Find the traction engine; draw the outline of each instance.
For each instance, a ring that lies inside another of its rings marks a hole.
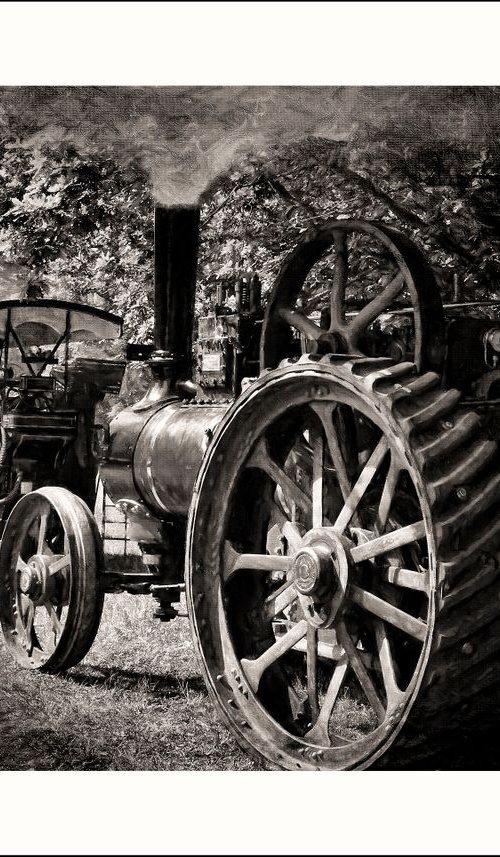
[[[183,208],[155,210],[155,346],[128,346],[127,360],[146,359],[152,380],[145,395],[102,426],[95,410],[105,395],[119,392],[127,361],[72,356],[72,341],[113,339],[121,335],[121,319],[101,310],[59,300],[0,302],[2,355],[0,477],[1,481],[0,616],[6,644],[21,666],[54,674],[77,664],[87,653],[97,632],[106,593],[126,592],[152,595],[159,620],[175,619],[184,590],[194,643],[206,684],[218,710],[242,746],[264,766],[284,769],[329,770],[400,767],[416,759],[428,767],[439,748],[496,713],[500,673],[500,455],[497,438],[500,409],[500,327],[497,302],[443,305],[434,273],[411,240],[387,224],[350,220],[331,221],[306,231],[282,266],[263,309],[257,276],[244,279],[229,310],[219,289],[213,312],[199,319],[193,347],[199,209]],[[98,524],[97,486],[127,525],[127,539],[137,547],[135,561],[112,555]],[[308,311],[308,277],[318,264],[327,275],[322,309]],[[362,303],[352,294],[351,277],[360,273],[360,257],[372,260]]]

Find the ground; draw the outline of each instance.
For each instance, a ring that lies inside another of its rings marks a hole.
[[[187,618],[179,618],[168,624],[153,619],[153,600],[149,597],[116,595],[106,597],[102,622],[92,649],[82,663],[62,676],[44,675],[18,667],[0,641],[0,770],[167,770],[241,771],[258,770],[258,766],[240,749],[226,727],[219,719],[209,698],[197,664]],[[456,735],[453,747],[436,765],[441,770],[498,770],[500,764],[497,729],[480,739]],[[357,713],[350,700],[345,699],[346,720],[356,720]]]
[[[227,729],[219,720],[208,696],[197,665],[187,618],[164,624],[152,619],[153,602],[150,597],[106,596],[103,619],[93,647],[83,662],[62,677],[43,675],[17,667],[2,643],[0,647],[0,770],[251,770],[257,767],[238,747]]]

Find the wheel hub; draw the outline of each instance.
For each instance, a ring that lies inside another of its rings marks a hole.
[[[47,584],[49,576],[48,571],[48,567],[45,556],[40,555],[34,555],[28,562],[25,568],[22,570],[19,581],[19,585],[21,592],[35,602],[40,602],[44,600],[47,594]]]
[[[348,553],[343,541],[329,530],[319,528],[309,532],[304,538],[303,542],[294,559],[292,570],[295,586],[299,595],[307,620],[316,627],[328,627],[333,623],[343,603],[347,585],[349,569]]]
[[[324,542],[310,547],[303,547],[297,554],[294,560],[293,571],[296,587],[299,592],[305,595],[319,595],[322,589],[332,589],[334,582],[334,566],[332,553]]]

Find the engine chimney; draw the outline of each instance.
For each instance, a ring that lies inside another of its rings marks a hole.
[[[151,365],[158,383],[155,398],[160,395],[160,385],[163,390],[162,396],[171,392],[178,381],[186,381],[191,378],[192,368],[191,350],[196,277],[200,211],[198,207],[165,207],[157,206],[155,210],[154,231],[155,311],[154,333],[155,349],[151,359]]]

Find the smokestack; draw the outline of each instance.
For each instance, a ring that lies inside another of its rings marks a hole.
[[[198,207],[168,207],[156,206],[155,211],[154,233],[155,309],[154,338],[156,351],[152,358],[164,379],[169,379],[171,385],[180,379],[185,380],[191,377],[191,353],[199,231],[200,211]]]

